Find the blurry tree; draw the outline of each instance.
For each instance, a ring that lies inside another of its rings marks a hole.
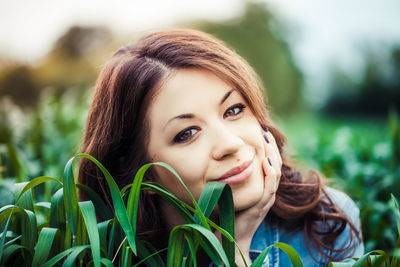
[[[283,113],[294,110],[300,106],[301,102],[301,96],[302,74],[294,62],[290,48],[286,39],[288,32],[285,28],[268,9],[265,3],[255,3],[249,2],[243,15],[234,19],[222,23],[212,22],[199,22],[195,23],[195,27],[210,33],[225,41],[229,45],[248,61],[258,74],[262,80],[266,89],[266,93],[269,103],[276,112]]]
[[[61,94],[65,90],[71,88],[85,89],[90,87],[94,83],[100,68],[100,62],[102,62],[104,53],[110,53],[113,37],[111,33],[108,29],[101,27],[89,27],[73,26],[57,40],[53,48],[45,58],[33,66],[16,63],[2,64],[4,65],[0,71],[0,98],[8,96],[12,99],[15,104],[24,107],[32,107],[37,103],[41,90],[46,87],[52,88]]]
[[[52,50],[37,68],[36,73],[40,81],[42,86],[51,86],[59,90],[63,90],[70,87],[82,86],[86,87],[90,84],[93,84],[99,71],[99,63],[102,58],[101,54],[108,50],[112,39],[112,34],[108,29],[101,27],[89,27],[73,26],[63,35],[57,40]]]
[[[12,101],[16,104],[20,106],[27,107],[33,106],[37,103],[39,96],[39,89],[37,81],[32,71],[32,68],[28,66],[17,64],[13,64],[3,69],[0,73],[0,98],[6,96],[10,97]]]
[[[343,71],[337,69],[333,70],[330,84],[332,95],[325,108],[326,112],[386,115],[391,107],[400,110],[400,46],[392,48],[388,58],[383,53],[370,50],[365,51],[365,59],[366,63],[361,75],[361,77],[352,77]]]

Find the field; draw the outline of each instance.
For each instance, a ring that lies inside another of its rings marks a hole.
[[[64,167],[69,159],[78,152],[79,142],[86,116],[89,96],[72,91],[67,95],[56,96],[44,95],[37,110],[30,113],[18,112],[7,106],[3,106],[0,115],[0,218],[3,230],[10,224],[15,231],[8,230],[7,235],[2,234],[0,241],[3,264],[15,258],[15,264],[21,264],[21,256],[30,263],[44,263],[47,258],[56,253],[57,249],[44,253],[45,247],[40,238],[52,238],[64,246],[60,251],[69,251],[67,259],[73,260],[78,257],[82,265],[85,253],[93,258],[94,265],[99,264],[100,256],[104,265],[110,265],[114,254],[120,251],[122,259],[120,266],[131,259],[133,253],[129,253],[135,238],[128,239],[129,246],[126,241],[121,249],[117,247],[124,239],[116,235],[113,242],[107,239],[107,232],[117,226],[122,217],[99,224],[98,228],[100,240],[97,249],[86,244],[94,242],[96,222],[90,221],[90,216],[94,211],[91,203],[79,203],[80,210],[73,211],[74,198],[69,195],[65,207],[68,219],[62,216],[56,220],[52,219],[55,209],[51,207],[60,196],[60,188],[68,189],[66,185],[48,178],[37,179],[37,184],[32,185],[33,195],[29,189],[17,203],[13,203],[24,186],[35,177],[43,176],[66,179]],[[277,118],[278,126],[287,136],[290,146],[287,150],[300,165],[317,169],[329,178],[330,185],[344,191],[353,198],[360,209],[364,241],[367,252],[378,249],[384,251],[389,255],[398,255],[398,231],[400,231],[400,220],[397,216],[399,211],[394,209],[391,195],[400,200],[400,122],[396,111],[391,111],[386,118],[363,118],[335,117],[305,113]],[[29,211],[24,213],[36,223],[28,223],[17,216],[9,222],[12,203]],[[194,214],[193,218],[187,220],[207,225],[207,219],[202,217],[198,210],[192,210],[179,202],[181,206]],[[183,241],[183,232],[200,234],[200,230],[193,228],[177,229],[176,239]],[[150,184],[143,186],[162,193],[163,189]],[[57,239],[57,233],[47,229],[58,228],[62,233],[61,241]],[[26,232],[30,229],[37,234],[26,239]],[[83,228],[77,228],[78,222],[88,226],[87,231]],[[121,207],[121,214],[131,215],[127,206],[128,212]],[[120,233],[124,233],[126,225],[122,223]],[[71,244],[81,247],[74,251]],[[74,190],[70,180],[68,190]],[[229,250],[224,246],[230,262]],[[70,234],[72,229],[73,240],[68,239]],[[43,255],[37,256],[39,250]],[[75,168],[71,164],[70,171]],[[188,263],[192,263],[189,256]]]

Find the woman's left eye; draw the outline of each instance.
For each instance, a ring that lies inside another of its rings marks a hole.
[[[246,106],[240,103],[232,106],[225,112],[223,117],[225,118],[228,117],[232,117],[236,116],[242,112],[246,107]]]

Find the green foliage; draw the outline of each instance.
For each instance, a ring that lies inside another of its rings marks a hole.
[[[208,183],[197,203],[177,173],[168,165],[162,162],[146,164],[138,171],[132,184],[120,191],[108,171],[94,158],[86,154],[78,154],[69,160],[65,168],[63,180],[47,177],[38,177],[27,183],[15,184],[15,204],[5,206],[0,209],[0,224],[2,228],[0,243],[0,265],[5,266],[53,266],[62,261],[64,266],[87,265],[102,266],[131,266],[136,258],[137,264],[145,263],[149,266],[197,266],[198,249],[203,249],[213,263],[219,266],[235,266],[234,225],[234,212],[232,194],[229,185],[221,183]],[[175,226],[170,233],[168,247],[159,251],[145,247],[143,241],[136,236],[136,216],[140,190],[149,190],[158,193],[169,202],[182,214],[186,214],[186,224]],[[77,202],[76,187],[72,173],[72,163],[74,158],[84,157],[94,162],[101,170],[105,176],[109,185],[116,215],[101,222],[96,221],[95,207],[92,201]],[[352,265],[348,263],[330,263],[330,266],[397,266],[400,259],[400,212],[398,203],[395,197],[391,194],[392,209],[397,221],[398,238],[395,250],[391,253],[380,250],[371,251],[359,259]],[[193,207],[178,199],[157,183],[142,183],[146,170],[153,165],[159,165],[171,171],[185,188],[193,202]],[[32,193],[33,188],[46,182],[55,182],[60,189],[55,193],[52,199],[61,197],[67,210],[61,207],[59,201],[51,201],[44,212],[38,209],[40,203],[35,203]],[[288,254],[294,266],[303,266],[300,258],[294,249],[283,243],[276,243],[266,248],[250,266],[260,266],[273,245]],[[49,214],[54,209],[60,209],[65,212],[63,219],[58,221],[58,227],[49,227],[52,223]],[[217,203],[223,212],[219,213],[222,229],[208,218]],[[225,239],[222,246],[211,229],[218,230]],[[123,192],[130,190],[127,205],[123,201]],[[167,249],[167,263],[158,254]],[[47,218],[38,226],[38,218],[42,215]],[[113,236],[125,236],[121,241]],[[122,231],[117,235],[115,231]]]
[[[299,116],[286,118],[282,127],[288,137],[289,143],[297,150],[297,160],[302,163],[298,165],[307,165],[321,171],[325,176],[330,178],[332,185],[342,189],[350,195],[360,209],[360,215],[362,224],[363,236],[367,251],[381,249],[388,251],[395,247],[397,242],[395,225],[396,219],[392,210],[390,196],[391,192],[398,200],[400,196],[400,159],[399,155],[400,145],[400,123],[397,113],[393,111],[389,114],[387,122],[371,117],[367,120],[355,119],[348,116],[344,118]]]
[[[70,202],[65,202],[65,193],[62,168],[66,159],[76,152],[86,116],[89,96],[75,91],[70,91],[61,96],[43,95],[37,109],[31,114],[16,116],[15,110],[1,105],[0,120],[0,202],[1,212],[0,217],[3,233],[0,237],[0,262],[7,258],[15,265],[53,263],[78,262],[92,264],[87,259],[92,259],[93,247],[91,241],[95,237],[93,223],[87,223],[78,201],[74,212],[76,219],[75,235],[74,237],[68,213]],[[400,194],[400,126],[398,114],[392,110],[386,122],[373,118],[364,119],[317,117],[306,117],[298,114],[293,118],[286,118],[281,126],[293,147],[299,152],[298,160],[323,172],[336,186],[345,190],[356,202],[361,209],[361,214],[364,242],[369,253],[359,262],[390,260],[394,267],[400,251],[397,230],[399,224],[398,211],[394,213],[390,192],[399,200]],[[134,184],[134,190],[129,190],[132,184],[115,193],[117,199],[119,194],[124,201],[120,206],[121,214],[127,212],[127,220],[120,215],[114,217],[91,189],[81,185],[74,185],[88,193],[101,218],[108,218],[97,224],[101,264],[107,265],[127,263],[132,260],[134,240],[124,241],[125,231],[134,220],[136,198],[130,193],[139,189],[153,191],[169,201],[187,223],[201,225],[206,229],[216,229],[222,232],[223,239],[222,247],[228,260],[232,265],[233,214],[224,208],[226,221],[221,220],[219,227],[207,218],[214,204],[230,206],[229,202],[224,204],[229,194],[227,187],[223,189],[209,185],[198,202],[198,208],[184,204],[164,188],[152,183]],[[152,266],[162,266],[163,260],[159,255],[167,253],[168,247],[164,248],[164,252],[156,252],[150,245],[135,239],[138,257]],[[183,235],[187,252],[198,250],[201,245],[195,245],[188,235],[195,234],[205,247],[213,242],[191,226],[179,230],[177,236]],[[219,250],[208,250],[209,257],[221,261]],[[36,248],[51,247],[38,253]],[[189,257],[184,261],[196,263],[194,259]]]
[[[400,44],[390,45],[363,48],[363,54],[364,66],[360,68],[358,75],[351,75],[347,73],[339,68],[333,68],[330,75],[329,88],[330,99],[324,108],[327,112],[334,113],[348,113],[381,114],[385,114],[391,106],[400,109]]]
[[[11,105],[0,105],[0,194],[2,197],[0,200],[0,206],[12,203],[12,196],[10,193],[15,182],[29,181],[33,177],[45,175],[56,177],[61,177],[65,159],[70,158],[78,149],[79,139],[82,134],[82,131],[86,117],[89,97],[87,91],[81,92],[74,90],[70,90],[61,95],[55,95],[50,92],[45,93],[41,96],[41,100],[35,109],[30,113],[23,113],[17,108]],[[52,184],[45,184],[34,189],[39,201],[50,201],[52,191],[55,190]]]
[[[151,266],[197,266],[197,256],[201,248],[217,266],[235,266],[234,211],[232,193],[228,185],[221,183],[210,183],[205,187],[198,204],[177,173],[168,165],[162,162],[146,164],[138,171],[132,184],[120,191],[112,177],[99,161],[86,154],[78,154],[69,160],[65,168],[62,180],[49,177],[38,177],[27,183],[16,184],[16,188],[14,204],[5,206],[0,209],[0,223],[2,230],[0,245],[0,265],[5,266],[49,266],[58,265],[62,260],[63,266],[84,265],[131,266],[134,262],[134,258]],[[167,260],[166,264],[155,249],[145,245],[136,235],[137,208],[140,190],[149,190],[158,193],[173,205],[181,214],[185,214],[186,224],[174,227],[169,236],[167,251]],[[96,221],[95,207],[92,201],[77,202],[76,193],[76,186],[72,173],[72,163],[74,158],[84,157],[94,162],[104,174],[108,183],[116,215],[101,222]],[[172,172],[185,188],[191,199],[193,206],[178,199],[159,185],[154,183],[142,183],[146,170],[153,165],[161,166]],[[45,182],[55,182],[59,189],[53,196],[45,211],[38,208],[32,194],[34,188]],[[287,253],[295,266],[302,266],[301,260],[295,251],[286,244],[273,244]],[[222,228],[208,218],[218,202],[222,211],[219,215]],[[61,210],[65,216],[53,218],[49,216],[54,209]],[[220,243],[213,231],[220,231],[224,241]],[[259,257],[251,266],[261,266],[263,259]],[[123,194],[130,189],[126,205],[123,200]],[[43,215],[46,219],[39,225],[37,219]],[[272,247],[268,247],[260,257],[265,257]],[[123,236],[122,241],[114,236]]]

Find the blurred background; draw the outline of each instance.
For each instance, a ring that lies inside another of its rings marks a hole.
[[[395,247],[396,238],[395,221],[390,202],[390,192],[400,199],[400,126],[398,113],[400,108],[400,2],[396,0],[369,1],[351,0],[322,1],[318,0],[267,0],[263,1],[223,0],[113,1],[112,5],[104,1],[2,0],[0,7],[0,207],[12,202],[13,183],[27,181],[38,176],[61,177],[64,166],[70,157],[79,151],[79,144],[96,78],[102,66],[117,48],[135,40],[144,33],[165,28],[186,27],[199,29],[213,34],[227,43],[250,63],[263,80],[275,121],[287,136],[290,145],[287,149],[300,164],[317,169],[330,178],[331,185],[348,193],[360,207],[364,239],[367,251],[377,248],[387,250]],[[52,193],[51,185],[45,185],[36,192],[36,199],[48,201]]]

